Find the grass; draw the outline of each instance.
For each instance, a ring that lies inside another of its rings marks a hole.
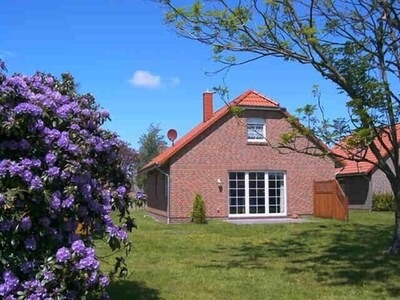
[[[161,224],[143,216],[143,212],[134,214],[139,228],[130,236],[134,248],[127,260],[131,273],[127,278],[112,283],[109,290],[112,299],[398,299],[400,295],[400,258],[388,256],[384,252],[390,240],[394,217],[392,213],[373,212],[375,213],[353,211],[350,215],[350,221],[346,223],[330,220],[310,219],[314,222],[299,224],[235,225],[215,220],[205,225],[188,224],[172,225]],[[99,244],[100,254],[107,254],[105,245]],[[103,263],[103,268],[106,272],[110,267],[108,263]]]

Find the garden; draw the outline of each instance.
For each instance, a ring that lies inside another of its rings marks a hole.
[[[168,225],[156,222],[142,211],[134,214],[138,228],[129,238],[132,242],[133,251],[126,261],[130,273],[126,278],[112,282],[109,288],[111,299],[398,299],[400,295],[400,279],[399,258],[385,254],[392,233],[394,213],[386,212],[373,212],[351,211],[349,222],[310,218],[308,223],[299,224],[236,225],[221,221],[210,221],[207,225],[189,224]],[[104,242],[98,242],[97,247],[100,256],[107,256],[109,252]],[[102,268],[107,271],[112,269],[113,257],[107,257],[102,263]]]

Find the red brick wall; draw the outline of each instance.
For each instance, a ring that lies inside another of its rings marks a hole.
[[[267,137],[273,144],[278,141],[281,134],[286,132],[291,128],[280,112],[266,111],[246,111],[241,119],[227,115],[182,150],[171,160],[170,171],[171,196],[170,213],[171,219],[184,219],[189,217],[195,193],[200,193],[205,201],[208,217],[215,217],[222,218],[228,216],[228,171],[285,171],[287,182],[287,214],[312,214],[313,210],[312,187],[313,180],[325,180],[334,179],[334,163],[330,160],[297,153],[282,154],[266,144],[248,144],[246,132],[246,117],[258,117],[262,116],[266,118],[266,127]],[[216,180],[221,178],[223,189],[219,190]]]

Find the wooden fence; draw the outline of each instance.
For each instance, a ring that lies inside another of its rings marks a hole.
[[[336,180],[331,180],[329,181],[314,181],[313,189],[314,191],[314,214],[316,217],[329,218],[340,220],[348,220],[348,199],[343,192],[340,186]]]

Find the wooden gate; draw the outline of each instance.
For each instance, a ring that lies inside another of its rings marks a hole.
[[[329,218],[340,220],[348,220],[348,199],[343,192],[340,186],[336,180],[330,180],[328,181],[314,181],[313,189],[314,193],[314,214],[316,217]]]

